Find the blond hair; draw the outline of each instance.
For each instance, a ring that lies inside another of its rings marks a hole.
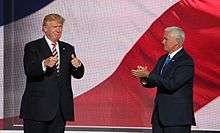
[[[58,14],[52,13],[53,14],[49,14],[44,17],[43,22],[43,26],[46,26],[47,22],[54,21],[56,21],[60,23],[61,24],[63,24],[65,20],[62,16]]]

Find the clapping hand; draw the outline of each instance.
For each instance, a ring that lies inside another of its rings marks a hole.
[[[132,75],[134,75],[136,77],[143,78],[144,77],[148,77],[150,73],[150,71],[149,71],[147,66],[142,67],[144,66],[137,66],[137,69],[135,69],[131,70]]]

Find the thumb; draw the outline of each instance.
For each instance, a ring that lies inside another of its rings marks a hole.
[[[139,65],[140,66],[137,66],[138,69],[142,69],[143,67]]]
[[[72,58],[76,58],[75,54],[72,54],[71,56]]]

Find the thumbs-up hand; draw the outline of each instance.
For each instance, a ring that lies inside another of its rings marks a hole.
[[[71,58],[71,64],[76,68],[80,67],[81,66],[81,62],[73,53],[71,56],[72,60]]]

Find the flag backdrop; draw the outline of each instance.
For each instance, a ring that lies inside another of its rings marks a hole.
[[[77,55],[85,65],[86,72],[83,78],[79,80],[73,78],[72,83],[74,96],[76,120],[73,122],[68,122],[68,126],[73,127],[79,126],[94,127],[113,127],[146,128],[151,127],[150,121],[156,89],[148,89],[141,86],[138,79],[132,76],[130,71],[138,65],[147,65],[152,68],[160,56],[165,53],[161,42],[164,29],[168,26],[178,26],[183,28],[186,34],[186,38],[184,46],[192,56],[195,62],[194,103],[194,109],[196,117],[197,126],[193,128],[199,129],[220,130],[220,69],[219,65],[220,45],[220,0],[160,0],[96,0],[92,1],[88,0],[58,0],[54,1],[50,0],[44,0],[34,1],[23,0],[23,2],[15,1],[11,3],[3,3],[11,8],[4,8],[4,16],[0,21],[0,42],[1,68],[0,73],[1,77],[0,92],[0,128],[3,128],[3,124],[7,119],[11,119],[14,125],[21,125],[21,121],[18,118],[21,97],[23,93],[25,84],[25,77],[22,64],[23,52],[24,44],[43,36],[41,29],[42,20],[45,15],[51,13],[57,13],[62,15],[66,20],[64,26],[63,36],[61,40],[65,41],[75,46]]]

